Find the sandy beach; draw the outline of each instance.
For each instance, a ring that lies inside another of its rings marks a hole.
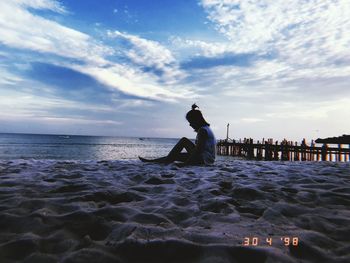
[[[350,163],[308,162],[271,162],[238,160],[227,158],[219,161],[212,166],[179,168],[174,165],[145,164],[135,160],[127,161],[64,161],[28,160],[0,161],[0,262],[198,262],[345,262],[350,262]]]

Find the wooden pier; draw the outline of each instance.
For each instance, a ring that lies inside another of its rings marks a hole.
[[[321,144],[312,142],[309,146],[304,140],[300,143],[284,140],[278,144],[278,141],[273,142],[273,139],[264,140],[255,142],[251,138],[237,141],[228,139],[224,140],[219,140],[217,144],[217,155],[244,157],[250,159],[263,160],[270,161],[274,160],[291,161],[327,161],[348,162],[350,159],[350,144],[337,144],[339,145],[325,143]]]

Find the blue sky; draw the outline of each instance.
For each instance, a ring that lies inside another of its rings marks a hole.
[[[266,138],[298,140],[340,135],[350,131],[348,119],[350,111],[350,5],[347,0],[180,0],[145,1],[108,0],[10,0],[0,2],[0,132],[13,132],[165,137],[195,136],[184,117],[193,102],[197,103],[218,137],[225,138],[227,122],[231,125],[230,138],[252,137],[256,139]]]

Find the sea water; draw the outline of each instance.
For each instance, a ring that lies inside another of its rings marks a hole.
[[[132,159],[136,159],[140,156],[151,158],[167,155],[179,139],[167,138],[145,138],[123,137],[90,136],[66,135],[50,135],[28,134],[10,134],[0,133],[0,159],[10,160],[11,159],[41,159],[64,160],[109,160]]]

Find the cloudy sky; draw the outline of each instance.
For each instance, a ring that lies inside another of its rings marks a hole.
[[[349,116],[350,108],[350,0],[161,0],[155,1],[131,0],[8,0],[0,3],[0,132],[17,132],[130,136],[172,137],[195,136],[184,117],[193,102],[197,103],[219,139],[226,137],[226,125],[230,122],[230,138],[252,137],[256,139],[267,138],[297,140],[339,135],[350,132]]]

